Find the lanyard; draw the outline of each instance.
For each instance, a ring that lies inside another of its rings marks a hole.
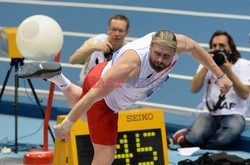
[[[220,94],[218,98],[219,98],[219,99],[216,104],[213,105],[213,108],[210,107],[208,103],[208,98],[207,100],[208,96],[209,87],[211,83],[210,79],[209,78],[207,85],[208,83],[207,87],[206,96],[206,105],[208,109],[210,112],[214,112],[218,110],[220,105],[222,102],[223,101],[225,100],[225,95],[221,96]]]

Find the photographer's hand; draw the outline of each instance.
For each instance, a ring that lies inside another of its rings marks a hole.
[[[238,77],[234,72],[232,69],[232,65],[234,64],[231,63],[226,59],[224,64],[220,66],[220,68],[228,77],[233,83],[233,87],[238,96],[242,99],[247,99],[249,95],[250,87],[246,85],[242,82],[241,81]]]
[[[225,55],[224,59],[225,57],[225,62],[220,66],[219,66],[222,71],[227,75],[230,73],[232,73],[232,63],[230,62],[229,61]]]
[[[99,43],[98,43],[94,45],[95,49],[95,50],[100,51],[104,54],[109,53],[113,48],[111,44],[107,41]]]
[[[107,41],[98,43],[94,43],[93,38],[91,38],[87,40],[81,48],[77,49],[75,53],[71,55],[70,59],[70,63],[75,64],[82,64],[89,60],[89,59],[91,55],[94,51],[100,51],[104,53],[102,54],[109,53],[112,48],[112,45]]]

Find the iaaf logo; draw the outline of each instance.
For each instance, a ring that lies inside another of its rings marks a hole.
[[[127,122],[142,121],[149,120],[153,120],[154,116],[152,113],[144,113],[146,114],[131,115],[127,115]]]

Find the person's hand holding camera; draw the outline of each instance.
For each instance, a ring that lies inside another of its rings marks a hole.
[[[220,66],[226,62],[225,58],[226,59],[228,60],[230,57],[230,56],[229,52],[224,49],[217,49],[215,50],[210,50],[209,53],[212,57],[217,65]]]
[[[221,65],[219,66],[222,71],[227,75],[231,72],[232,72],[231,66],[232,68],[232,63],[230,62],[229,61],[227,57],[224,58],[225,62]]]
[[[226,74],[230,73],[232,64],[231,65],[230,58],[230,54],[227,50],[223,49],[219,49],[217,50],[213,50],[209,51],[209,54],[211,54],[215,62],[225,74]]]
[[[106,41],[104,42],[96,43],[94,46],[94,47],[96,51],[100,51],[104,54],[106,54],[112,51],[113,48],[111,44],[109,43],[111,42]]]

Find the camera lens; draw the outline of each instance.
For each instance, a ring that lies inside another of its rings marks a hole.
[[[113,54],[113,50],[111,48],[110,52],[104,54],[104,56],[108,62],[109,61],[112,59]]]
[[[224,49],[221,49],[213,51],[210,53],[213,54],[213,58],[215,62],[218,66],[222,65],[225,61],[225,57],[228,57],[228,54],[226,50]]]
[[[225,62],[224,55],[220,53],[215,53],[213,57],[214,60],[217,65],[219,66],[223,64]]]

